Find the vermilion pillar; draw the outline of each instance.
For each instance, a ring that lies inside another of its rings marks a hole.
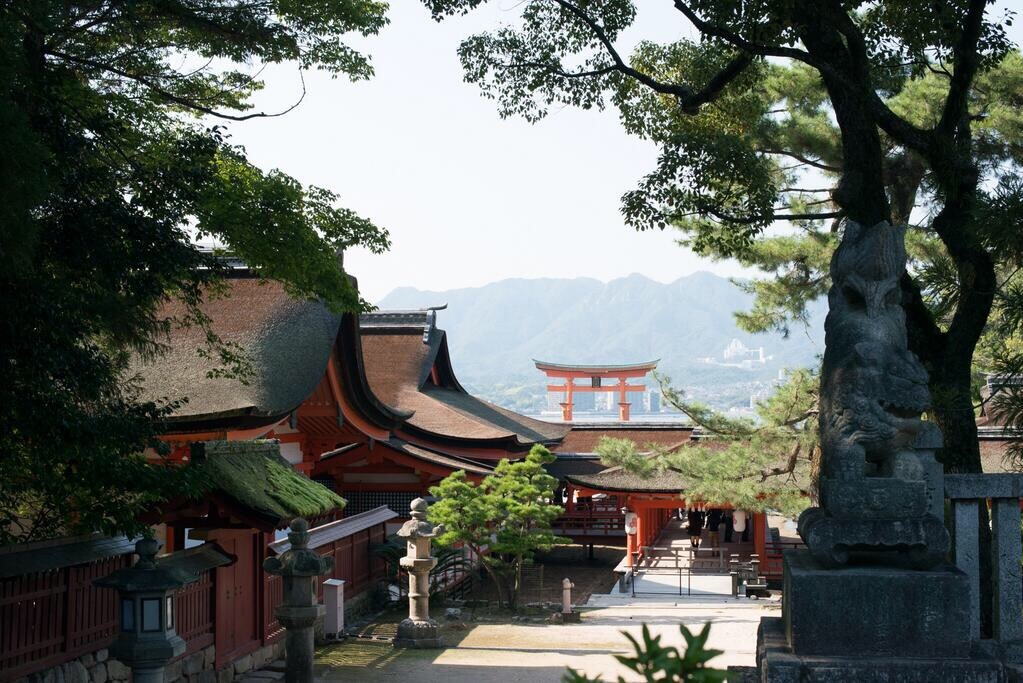
[[[618,403],[619,409],[619,417],[620,421],[628,421],[630,418],[630,405],[627,399],[627,387],[625,377],[619,378],[618,385],[618,389],[619,399]]]
[[[559,404],[561,406],[563,414],[563,420],[567,422],[573,419],[572,411],[573,405],[573,391],[574,383],[572,379],[568,379],[565,386],[566,390],[565,393],[566,401]]]

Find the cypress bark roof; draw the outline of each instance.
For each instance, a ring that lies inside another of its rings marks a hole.
[[[563,438],[570,427],[526,417],[473,396],[461,386],[454,374],[449,355],[445,332],[435,326],[435,310],[421,311],[392,311],[364,314],[361,318],[363,356],[370,388],[386,404],[411,413],[405,429],[443,442],[462,443],[474,441],[479,445],[523,451],[534,443],[553,444]]]
[[[200,354],[207,339],[200,328],[174,326],[166,343],[166,352],[149,361],[136,358],[129,372],[142,378],[142,400],[184,401],[169,418],[173,431],[203,431],[207,429],[244,428],[273,424],[297,408],[315,389],[324,376],[331,353],[336,349],[346,392],[364,416],[382,427],[391,428],[409,415],[386,406],[370,390],[364,373],[357,315],[333,313],[320,302],[296,299],[286,292],[282,284],[236,273],[226,280],[227,294],[209,298],[200,308],[211,320],[212,329],[226,343],[234,345],[252,361],[253,373],[243,381],[211,375],[219,363]],[[157,314],[165,318],[181,318],[186,312],[182,302],[170,301]]]
[[[249,277],[234,277],[228,280],[229,295],[209,299],[201,308],[212,321],[212,328],[224,342],[235,345],[251,359],[254,371],[246,382],[210,375],[220,366],[216,359],[204,358],[198,353],[206,344],[205,332],[196,326],[172,328],[165,353],[149,361],[136,360],[130,371],[142,378],[142,400],[185,401],[170,416],[171,423],[194,423],[197,430],[207,423],[234,423],[237,427],[256,426],[282,418],[297,407],[315,388],[323,376],[342,318],[318,302],[295,299],[288,294],[281,283]],[[159,312],[160,317],[181,318],[187,313],[181,301],[170,301]]]
[[[596,490],[612,492],[632,492],[682,494],[688,485],[679,473],[672,470],[665,470],[650,477],[643,477],[616,467],[592,474],[577,474],[565,476],[567,480],[576,485]]]

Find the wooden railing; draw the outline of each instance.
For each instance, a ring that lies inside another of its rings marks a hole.
[[[783,574],[783,557],[784,551],[788,550],[804,548],[805,546],[802,542],[780,541],[776,541],[766,540],[763,554],[759,556],[760,562],[760,575],[771,581],[781,581]]]
[[[625,537],[624,515],[619,511],[614,512],[596,511],[577,511],[575,512],[567,512],[559,517],[553,522],[552,527],[556,534],[568,536],[606,536]]]
[[[283,601],[283,579],[278,575],[272,575],[262,571],[265,610],[263,610],[264,620],[262,631],[262,639],[265,644],[275,641],[284,635],[284,628],[278,621],[275,615],[275,610]]]
[[[944,477],[945,497],[951,502],[955,563],[970,579],[971,632],[974,638],[980,638],[980,571],[981,561],[979,531],[980,505],[991,501],[991,552],[993,608],[993,639],[1006,644],[1023,638],[1023,587],[1021,583],[1021,558],[1023,551],[1021,540],[1021,520],[1020,501],[1023,497],[1023,474],[950,474]]]

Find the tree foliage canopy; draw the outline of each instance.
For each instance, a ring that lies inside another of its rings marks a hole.
[[[1020,62],[1004,32],[1014,12],[992,10],[986,0],[928,3],[894,0],[865,4],[826,0],[674,0],[674,9],[699,33],[699,40],[641,41],[629,55],[617,47],[641,5],[631,1],[529,0],[513,23],[466,39],[459,50],[467,79],[498,104],[500,114],[536,120],[557,107],[616,108],[627,131],[657,143],[660,152],[656,165],[622,201],[625,220],[638,229],[679,227],[684,242],[706,256],[739,258],[780,278],[751,286],[758,295],[756,306],[740,319],[750,329],[784,328],[805,315],[805,302],[827,290],[826,267],[846,218],[870,227],[882,221],[915,224],[914,263],[901,285],[911,348],[931,373],[932,415],[945,436],[944,463],[951,470],[979,471],[980,463],[971,407],[971,359],[1003,280],[1013,269],[1023,248],[1018,214],[1005,210],[1020,203],[1018,189]],[[423,0],[437,19],[474,9],[481,0]],[[779,220],[793,226],[787,235],[776,234]]]
[[[478,486],[467,478],[464,471],[455,472],[429,491],[439,499],[429,507],[429,518],[433,523],[445,525],[445,532],[437,540],[440,545],[465,544],[481,559],[483,566],[495,581],[502,604],[514,609],[517,605],[523,565],[531,561],[537,551],[550,549],[556,545],[570,542],[553,534],[552,523],[564,512],[564,508],[551,502],[558,484],[557,479],[546,472],[544,465],[554,461],[554,455],[542,445],[535,445],[523,460],[515,462],[503,459],[498,463],[494,474],[486,476]]]
[[[682,391],[671,387],[670,378],[658,376],[664,401],[685,415],[703,431],[700,439],[670,451],[652,444],[644,446],[625,439],[603,438],[596,448],[603,464],[620,467],[643,476],[651,476],[666,469],[679,473],[686,486],[685,499],[713,505],[731,505],[738,509],[753,511],[777,510],[793,518],[807,507],[816,489],[815,473],[819,455],[817,425],[819,380],[816,372],[800,369],[789,373],[785,381],[764,401],[757,405],[757,420],[729,417],[688,399]]]
[[[240,3],[229,0],[105,0],[90,2],[0,2],[0,249],[5,265],[2,276],[4,370],[0,404],[0,543],[30,540],[59,533],[137,531],[136,513],[153,501],[193,490],[194,484],[150,464],[141,455],[146,447],[160,447],[154,437],[170,405],[141,404],[124,368],[128,354],[159,354],[163,337],[173,324],[199,324],[207,330],[208,349],[197,349],[225,362],[225,377],[245,370],[241,352],[222,343],[198,306],[222,275],[216,258],[195,248],[195,238],[214,238],[264,276],[281,279],[297,297],[319,297],[335,310],[356,310],[364,305],[338,264],[338,250],[359,245],[378,252],[388,247],[387,233],[346,208],[325,188],[307,188],[283,172],[257,169],[214,122],[279,115],[254,111],[249,98],[263,86],[257,75],[261,66],[288,61],[359,80],[373,74],[368,58],[340,40],[345,33],[374,34],[384,25],[386,4],[372,0],[272,0]],[[190,312],[183,321],[160,318],[156,312],[168,296],[184,299]]]

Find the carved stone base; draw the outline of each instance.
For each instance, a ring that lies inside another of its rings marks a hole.
[[[908,566],[918,569],[926,569],[940,564],[946,556],[949,548],[949,535],[941,520],[927,513],[914,518],[880,519],[836,516],[821,508],[809,508],[799,517],[798,531],[814,558],[824,566],[832,568],[844,566],[857,556],[897,555],[903,558]]]
[[[975,652],[965,659],[949,659],[936,655],[931,658],[910,657],[899,654],[842,656],[801,655],[793,652],[786,641],[782,619],[777,617],[764,617],[758,631],[757,656],[758,675],[738,680],[765,681],[772,683],[932,683],[939,681],[962,683],[1002,683],[1005,679],[1004,667],[1001,662],[981,652]],[[835,640],[841,639],[842,633],[832,632],[828,636]]]
[[[408,648],[429,649],[446,647],[439,636],[437,623],[432,620],[415,620],[408,618],[398,624],[397,634],[393,642],[394,647],[401,648]]]
[[[888,477],[866,477],[855,481],[838,481],[822,477],[820,485],[822,506],[835,516],[875,519],[892,519],[921,517],[928,511],[928,497],[927,484],[924,480],[910,481]],[[915,455],[912,457],[919,467],[919,462]]]

